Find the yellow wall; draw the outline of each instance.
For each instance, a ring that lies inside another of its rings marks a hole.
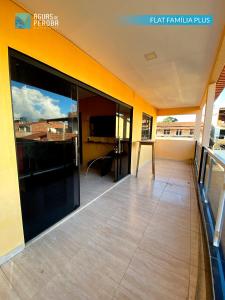
[[[4,256],[11,250],[23,243],[23,236],[19,195],[17,173],[15,148],[14,143],[12,114],[8,62],[8,47],[13,48],[41,61],[63,72],[88,84],[122,101],[131,105],[134,109],[133,122],[134,126],[133,135],[133,141],[140,140],[141,134],[141,129],[142,111],[154,116],[154,123],[156,118],[156,109],[150,105],[140,97],[128,86],[69,41],[52,29],[39,29],[21,30],[15,29],[15,14],[24,10],[9,0],[0,0],[0,87],[0,106],[1,128],[0,132],[1,138],[0,173],[1,177],[0,184],[0,256]],[[136,159],[135,142],[134,144],[132,158],[132,170],[136,165]],[[148,152],[143,152],[142,162],[150,158]]]
[[[18,185],[17,168],[15,152],[15,148],[13,127],[12,114],[10,90],[9,83],[8,60],[8,55],[7,48],[2,45],[0,40],[0,112],[1,124],[0,137],[1,141],[0,150],[0,220],[0,255],[4,255],[12,249],[20,246],[23,241],[23,232],[22,227]]]
[[[156,142],[155,150],[156,158],[159,158],[182,161],[183,160],[188,160],[193,159],[194,155],[195,141],[192,139],[187,140],[189,139],[176,138],[178,139],[170,138],[172,139],[169,138],[165,139],[157,139]]]
[[[160,116],[167,116],[174,115],[191,114],[196,114],[200,109],[200,107],[196,106],[194,107],[182,107],[174,108],[158,109],[157,111],[157,115]]]

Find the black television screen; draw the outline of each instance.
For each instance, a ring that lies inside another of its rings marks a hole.
[[[90,118],[90,136],[95,137],[115,137],[116,118],[115,116],[93,116],[91,117]]]

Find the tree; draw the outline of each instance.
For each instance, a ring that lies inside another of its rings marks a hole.
[[[167,116],[169,117],[164,118],[162,122],[176,122],[179,120],[176,118],[171,116]]]

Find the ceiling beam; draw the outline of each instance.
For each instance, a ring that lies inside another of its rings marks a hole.
[[[157,111],[157,115],[160,116],[167,116],[174,115],[191,114],[196,114],[200,109],[200,107],[198,106],[194,106],[192,107],[182,107],[172,108],[168,108],[158,109]]]

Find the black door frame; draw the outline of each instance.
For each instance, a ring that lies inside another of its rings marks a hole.
[[[9,74],[9,78],[11,79],[10,60],[10,58],[15,58],[23,61],[33,66],[43,70],[69,82],[76,90],[77,109],[78,113],[78,132],[80,132],[79,123],[79,101],[78,88],[80,87],[101,96],[109,100],[127,107],[131,109],[130,135],[130,140],[129,145],[130,149],[129,158],[129,170],[128,174],[132,173],[131,172],[131,158],[132,146],[133,112],[133,107],[107,94],[97,89],[78,80],[52,67],[38,60],[20,52],[12,48],[8,47],[8,58]],[[78,175],[80,175],[80,160],[78,156]],[[14,133],[15,151],[16,153],[16,143],[15,130]],[[79,190],[79,196],[80,194],[80,176],[78,176]],[[19,173],[17,168],[18,179],[19,181]],[[71,97],[73,93],[71,86]],[[12,107],[12,116],[13,114],[13,105]],[[78,155],[81,149],[78,149]],[[78,145],[81,143],[78,141]],[[12,93],[11,98],[12,100]],[[79,139],[79,133],[78,136]]]
[[[80,87],[94,93],[118,104],[121,104],[131,109],[131,113],[130,140],[130,145],[129,166],[129,173],[127,174],[131,174],[131,164],[132,148],[133,116],[133,107],[130,105],[121,101],[116,98],[101,91],[87,84],[82,82],[75,78],[74,78],[67,74],[62,72],[51,66],[46,64],[46,63],[40,61],[17,50],[10,47],[8,47],[8,53],[9,59],[11,56],[22,60],[30,64],[48,72],[70,82],[78,87]],[[79,115],[79,105],[78,88],[76,88],[77,92],[78,112]],[[79,128],[79,121],[78,123],[78,130]]]

